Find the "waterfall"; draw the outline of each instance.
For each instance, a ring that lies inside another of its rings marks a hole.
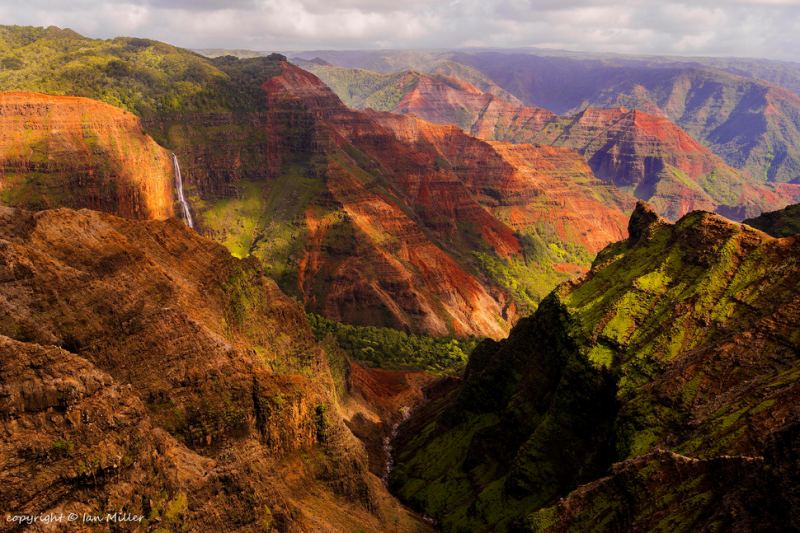
[[[182,176],[178,160],[176,155],[173,152],[171,155],[173,163],[175,186],[185,222],[190,228],[194,228],[193,222],[188,203],[185,198],[183,189]]]
[[[394,466],[393,447],[393,440],[397,437],[400,424],[408,419],[411,414],[411,408],[407,406],[403,406],[400,410],[400,419],[392,425],[390,433],[383,438],[383,450],[385,459],[384,464],[384,472],[382,478],[385,484],[388,484],[389,477]]]

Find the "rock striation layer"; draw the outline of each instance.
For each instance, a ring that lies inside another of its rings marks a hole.
[[[786,205],[800,198],[800,188],[791,184],[768,184],[748,173],[732,167],[674,123],[656,106],[639,106],[637,110],[620,107],[604,108],[588,107],[574,114],[559,116],[542,108],[525,106],[515,99],[478,90],[475,86],[457,78],[430,74],[415,74],[413,83],[397,83],[392,91],[400,94],[384,108],[393,112],[413,115],[438,124],[455,124],[470,134],[481,139],[560,146],[574,149],[584,156],[597,176],[631,192],[638,198],[649,201],[662,215],[674,220],[694,209],[711,210],[737,220]],[[347,70],[333,67],[314,68],[325,79],[339,80]],[[774,126],[769,131],[787,130],[782,126]],[[342,92],[351,86],[334,85]],[[386,75],[373,73],[377,78]]]
[[[577,154],[552,149],[548,157],[505,158],[497,147],[464,134],[461,130],[394,114],[350,111],[316,76],[285,63],[281,74],[264,83],[269,110],[266,124],[272,183],[267,186],[274,191],[304,182],[307,189],[291,207],[296,221],[301,217],[296,246],[297,283],[308,306],[332,318],[415,329],[435,334],[480,335],[498,336],[515,317],[517,305],[535,305],[547,286],[585,267],[588,254],[624,234],[624,211],[633,201],[592,178],[589,169]],[[576,216],[554,219],[583,202],[594,206],[598,220],[586,220]],[[516,277],[529,277],[531,287],[512,289]],[[573,166],[557,169],[555,153]],[[610,198],[611,208],[594,200],[596,194]],[[609,226],[601,231],[598,226],[604,215]],[[546,219],[546,210],[552,210],[553,219]],[[526,274],[532,269],[538,269],[534,277]]]
[[[0,200],[3,204],[34,209],[58,207],[89,208],[112,212],[130,218],[164,219],[173,216],[173,172],[169,153],[144,132],[139,119],[131,113],[97,101],[85,98],[55,96],[26,92],[0,93]]]
[[[740,220],[745,217],[778,207],[795,200],[800,189],[770,186],[747,178],[744,174],[728,165],[664,116],[646,113],[636,109],[618,108],[606,109],[588,108],[573,116],[555,119],[539,132],[517,134],[517,139],[573,148],[585,156],[596,175],[625,189],[631,190],[636,197],[649,201],[661,215],[674,220],[693,210],[715,211],[727,217]]]
[[[0,495],[5,511],[17,514],[124,512],[144,516],[137,530],[160,528],[357,531],[384,531],[389,526],[411,531],[429,529],[390,499],[378,477],[370,473],[365,449],[344,424],[341,412],[346,362],[315,342],[303,311],[265,276],[255,260],[236,260],[221,246],[192,232],[181,221],[133,221],[94,211],[61,209],[37,212],[0,207],[0,422],[2,429]]]

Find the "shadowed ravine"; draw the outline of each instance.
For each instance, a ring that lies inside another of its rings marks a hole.
[[[385,456],[385,469],[382,478],[384,483],[388,483],[389,476],[394,465],[393,446],[393,442],[398,434],[398,429],[401,423],[409,418],[411,414],[411,407],[405,406],[400,409],[400,420],[391,425],[391,431],[383,439],[383,449]]]

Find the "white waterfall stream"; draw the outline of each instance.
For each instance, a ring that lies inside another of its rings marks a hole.
[[[185,222],[190,228],[194,228],[193,222],[188,203],[185,198],[184,194],[181,171],[177,157],[174,153],[171,154],[173,163],[175,186]]]
[[[384,464],[384,473],[382,477],[384,483],[388,484],[389,477],[394,466],[393,447],[393,442],[397,435],[400,424],[409,418],[411,414],[411,409],[407,406],[403,406],[400,410],[400,419],[392,425],[389,435],[385,436],[383,440]]]

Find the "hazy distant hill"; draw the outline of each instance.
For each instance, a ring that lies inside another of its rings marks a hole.
[[[529,105],[543,107],[557,113],[576,112],[588,106],[618,106],[635,107],[651,113],[663,113],[734,166],[763,181],[791,182],[800,179],[800,96],[796,93],[800,64],[769,61],[728,59],[656,58],[528,50],[466,50],[462,51],[390,51],[328,52],[318,51],[296,54],[301,58],[317,57],[337,66],[364,68],[384,72],[408,69],[431,72],[444,60],[466,65],[479,71],[497,85]],[[785,88],[757,78],[761,74],[770,80],[788,84]]]
[[[455,124],[471,135],[484,139],[568,147],[582,153],[596,175],[652,203],[662,216],[675,219],[694,209],[716,211],[734,219],[740,219],[782,206],[800,197],[800,185],[768,184],[730,166],[660,113],[654,114],[635,109],[616,107],[608,109],[586,108],[574,114],[559,116],[543,108],[526,106],[495,85],[483,82],[486,91],[480,89],[458,70],[442,67],[458,63],[441,61],[430,74],[413,71],[390,73],[331,66],[322,59],[303,62],[305,67],[318,75],[348,104],[357,108],[369,108],[416,116],[438,124]]]

